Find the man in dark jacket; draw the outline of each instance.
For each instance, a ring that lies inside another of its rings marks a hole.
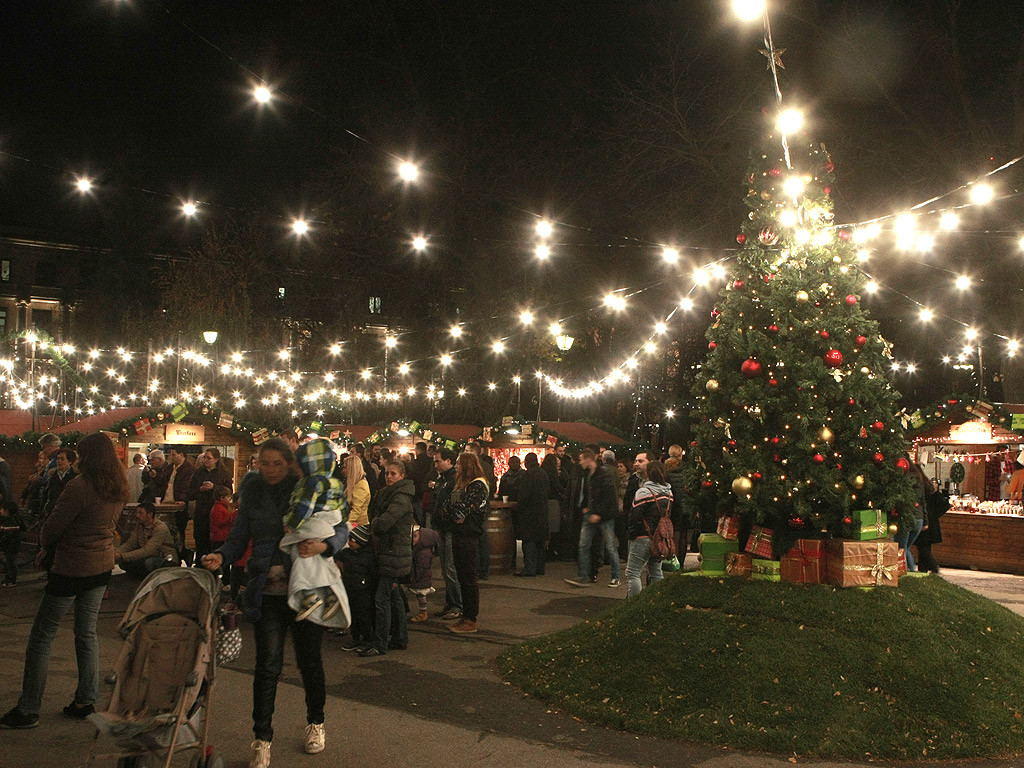
[[[518,489],[519,497],[515,512],[517,535],[523,542],[523,554],[524,568],[515,575],[525,577],[541,575],[545,574],[545,544],[548,538],[547,504],[549,492],[549,480],[546,472],[540,468],[537,454],[530,452],[525,457],[525,468],[518,481]]]
[[[445,521],[441,512],[449,502],[455,485],[455,468],[456,454],[450,449],[445,447],[439,449],[435,455],[434,465],[439,474],[432,490],[431,499],[431,525],[439,533],[438,552],[445,585],[445,604],[440,615],[441,619],[461,619],[463,606],[461,588],[456,574],[452,549],[452,534],[451,525]]]
[[[408,630],[405,602],[397,581],[409,579],[412,569],[412,529],[414,522],[413,498],[415,490],[414,482],[406,476],[405,466],[400,460],[387,463],[384,473],[386,485],[377,494],[372,503],[370,527],[377,541],[377,586],[374,600],[375,610],[373,642],[358,653],[361,657],[383,655],[390,649],[405,650],[408,646]]]
[[[427,446],[425,442],[420,441],[415,444],[415,455],[411,462],[408,475],[413,482],[415,487],[414,506],[416,521],[421,526],[425,525],[424,518],[423,498],[432,469],[432,460],[427,451]]]
[[[592,562],[591,551],[595,537],[601,537],[606,555],[611,567],[612,574],[608,586],[614,588],[620,585],[621,568],[614,541],[614,528],[618,505],[614,478],[605,467],[599,464],[594,451],[588,448],[580,453],[580,466],[586,471],[584,487],[584,501],[578,551],[578,571],[576,579],[564,579],[567,583],[579,587],[589,586],[591,582],[590,573]]]

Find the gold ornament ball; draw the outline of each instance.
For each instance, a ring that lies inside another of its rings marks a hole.
[[[870,373],[870,369],[865,366],[860,369],[860,373],[864,375],[868,375]]]
[[[714,392],[718,391],[719,387],[719,382],[715,379],[709,379],[706,383],[705,387],[708,392]]]
[[[732,483],[732,491],[738,495],[746,495],[752,490],[753,484],[749,478],[745,477],[736,477]]]
[[[888,530],[890,534],[895,536],[897,534],[898,530],[898,525],[894,524],[892,524],[888,526]]]
[[[827,427],[823,427],[819,433],[819,437],[821,441],[827,443],[831,443],[834,438],[834,434],[832,430]]]
[[[863,488],[865,484],[865,479],[863,475],[858,475],[853,478],[851,483],[854,488],[859,490]]]
[[[766,201],[771,199],[772,196],[770,191],[766,190],[762,190],[760,194],[761,199]]]
[[[807,303],[809,300],[809,295],[805,290],[801,290],[796,293],[796,301],[799,303]]]

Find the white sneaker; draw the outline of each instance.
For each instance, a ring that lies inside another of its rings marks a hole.
[[[271,742],[257,739],[253,741],[251,745],[252,755],[249,762],[249,768],[269,768],[270,764],[270,754]]]
[[[306,736],[305,741],[305,752],[308,754],[316,754],[322,752],[325,748],[325,729],[323,724],[310,723],[306,727],[305,732]]]

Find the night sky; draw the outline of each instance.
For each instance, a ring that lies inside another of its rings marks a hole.
[[[395,155],[422,160],[430,199],[409,225],[442,228],[430,215],[472,218],[474,237],[497,244],[530,222],[526,212],[547,213],[578,227],[576,259],[627,238],[727,249],[743,212],[742,179],[750,138],[763,126],[761,110],[773,101],[758,25],[737,24],[726,2],[403,2],[56,0],[45,3],[8,3],[0,16],[0,150],[31,162],[0,157],[0,224],[9,231],[89,242],[102,241],[114,186],[160,223],[159,246],[171,250],[194,244],[200,225],[183,226],[175,209],[180,198],[208,202],[207,223],[234,210],[258,210],[286,218],[316,207],[321,190],[354,175],[388,190]],[[1024,66],[1020,46],[1024,22],[1010,3],[958,3],[857,0],[788,0],[771,4],[776,46],[784,49],[783,93],[809,110],[810,129],[828,143],[837,164],[837,221],[852,221],[897,210],[976,178],[1024,149]],[[1015,255],[1022,208],[1014,196],[964,225],[969,230],[924,259],[882,254],[871,265],[886,282],[972,321],[986,318],[986,300],[1020,303]],[[651,93],[672,56],[677,62],[679,104],[693,104],[690,125],[698,142],[691,156],[628,101]],[[909,307],[894,300],[872,308],[908,357],[938,357],[956,329],[926,337],[903,328]],[[965,267],[992,279],[994,293],[957,297],[946,284]],[[607,257],[600,267],[634,276],[651,255],[633,249]],[[262,110],[251,100],[254,72],[285,95]],[[75,172],[89,174],[101,185],[94,198],[84,200],[71,189]],[[998,176],[1004,195],[1014,195],[1018,172]],[[656,137],[637,155],[636,138]],[[1014,316],[998,319],[1010,333]]]

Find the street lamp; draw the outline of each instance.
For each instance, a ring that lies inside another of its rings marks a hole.
[[[206,343],[211,345],[215,343],[218,337],[218,331],[204,331],[202,335]]]
[[[564,353],[572,348],[574,341],[574,337],[564,333],[556,336],[555,339],[556,344],[559,350]]]

